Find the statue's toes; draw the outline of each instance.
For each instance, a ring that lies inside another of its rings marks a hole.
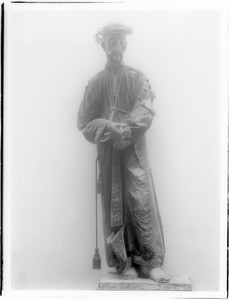
[[[150,278],[155,281],[161,283],[165,283],[170,281],[170,277],[159,268],[155,268],[150,271]]]
[[[158,280],[158,282],[169,282],[170,281],[170,277],[166,274],[164,274],[166,273],[162,274]]]
[[[121,278],[126,280],[129,279],[137,279],[138,277],[138,273],[134,267],[132,267],[122,273]]]
[[[170,281],[170,278],[166,276],[165,277],[161,276],[160,279],[159,277],[157,281],[160,283],[165,283]]]

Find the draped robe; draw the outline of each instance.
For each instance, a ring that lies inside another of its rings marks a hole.
[[[103,216],[103,226],[105,241],[106,258],[109,268],[118,265],[119,259],[106,240],[112,233],[117,233],[120,229],[124,229],[124,245],[127,257],[131,257],[134,264],[146,266],[154,268],[162,265],[164,257],[164,246],[163,231],[151,172],[148,160],[145,137],[145,133],[150,126],[154,116],[153,102],[154,96],[148,80],[143,73],[126,65],[122,65],[116,74],[107,66],[89,81],[86,87],[83,99],[79,109],[77,125],[88,141],[96,144],[99,157],[101,179],[102,183],[101,196]],[[112,122],[125,122],[131,128],[131,136],[123,143],[118,139],[112,139],[105,143],[100,143],[108,129],[106,128],[113,110]]]

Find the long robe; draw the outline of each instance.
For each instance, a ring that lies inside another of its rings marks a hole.
[[[115,75],[108,65],[89,81],[79,110],[77,125],[88,141],[97,144],[97,149],[100,160],[100,168],[102,183],[102,197],[103,225],[105,241],[106,259],[109,267],[117,266],[119,259],[108,241],[109,236],[123,229],[124,246],[127,257],[131,257],[133,263],[154,268],[162,266],[164,258],[164,244],[163,231],[152,177],[147,155],[145,133],[150,126],[154,116],[153,102],[154,96],[148,80],[142,72],[123,64]],[[104,134],[108,131],[107,126],[112,113],[112,122],[125,122],[131,128],[131,136],[124,143],[118,139],[111,140],[103,144],[99,142],[104,138]]]

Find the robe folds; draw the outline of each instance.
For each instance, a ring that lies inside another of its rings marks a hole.
[[[88,82],[78,114],[77,126],[87,140],[97,145],[101,182],[101,196],[103,216],[103,226],[105,242],[106,258],[109,267],[116,267],[123,255],[119,256],[109,242],[109,238],[122,231],[124,257],[131,257],[133,263],[139,265],[150,267],[160,267],[163,263],[165,250],[164,245],[163,231],[152,177],[147,154],[145,133],[150,126],[155,114],[153,107],[154,96],[148,80],[142,72],[123,64],[115,75],[108,65]],[[112,115],[112,122],[125,122],[131,130],[131,136],[124,141],[115,137],[104,144],[100,142],[108,131],[107,126]]]

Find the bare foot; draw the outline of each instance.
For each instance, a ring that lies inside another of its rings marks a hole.
[[[137,270],[133,267],[131,267],[128,269],[123,271],[122,276],[121,274],[121,278],[126,280],[131,279],[136,279],[138,278],[138,274]]]
[[[154,268],[150,270],[149,271],[149,275],[151,279],[157,282],[162,283],[168,282],[170,281],[170,277],[164,272],[163,272],[161,268]]]

